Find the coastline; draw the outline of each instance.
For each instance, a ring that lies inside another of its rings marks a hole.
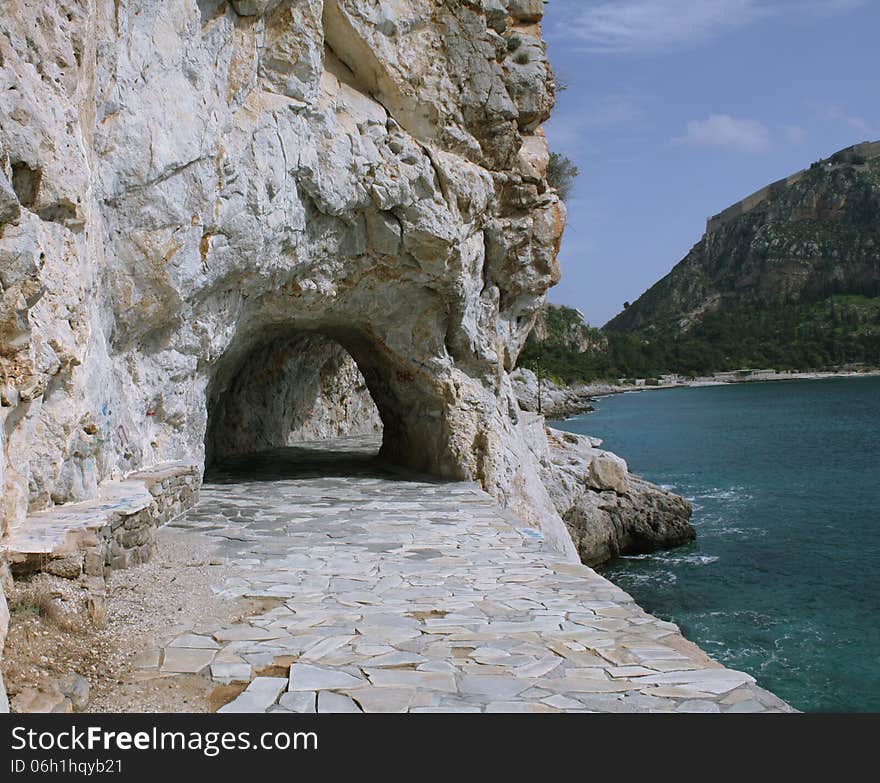
[[[684,635],[680,627],[646,612],[629,594],[592,569],[553,551],[539,531],[525,527],[474,482],[436,482],[375,461],[378,438],[348,438],[329,459],[346,465],[358,454],[360,469],[332,478],[312,474],[316,451],[327,455],[320,444],[268,452],[266,459],[218,474],[203,486],[201,503],[159,530],[160,554],[151,562],[114,573],[108,604],[108,626],[67,647],[62,666],[86,671],[94,692],[87,711],[166,711],[305,714],[320,712],[503,713],[597,712],[616,713],[790,713],[796,710],[743,671],[725,667]],[[37,678],[35,671],[57,666],[53,652],[66,640],[60,629],[43,636],[51,617],[16,618],[13,636],[14,708],[26,698],[72,711],[52,685],[60,671],[45,671],[45,694],[23,693]],[[262,522],[238,513],[256,495],[267,512],[286,523],[269,531]],[[289,489],[267,479],[282,463],[302,492],[293,500]],[[105,654],[93,659],[91,638],[104,643]],[[166,585],[168,571],[184,573],[170,590]],[[53,593],[60,589],[43,574],[36,580]],[[315,529],[334,533],[315,547]],[[89,628],[83,620],[67,627]],[[35,636],[43,647],[27,644]]]
[[[697,388],[738,384],[806,380],[824,380],[840,378],[880,377],[880,367],[859,371],[848,370],[805,372],[780,372],[769,370],[749,370],[731,371],[690,378],[679,376],[663,376],[658,379],[637,379],[632,383],[615,383],[603,382],[561,387],[546,379],[542,379],[542,412],[548,422],[559,421],[592,411],[592,403],[603,397],[617,394],[685,388]],[[537,378],[530,370],[517,369],[512,377],[520,406],[525,410],[537,412]]]
[[[878,693],[876,673],[863,664],[877,648],[877,629],[864,633],[861,618],[880,602],[877,585],[860,577],[871,572],[878,491],[872,447],[880,424],[877,406],[878,375],[858,384],[846,378],[833,383],[756,384],[725,391],[610,398],[596,404],[597,416],[581,416],[553,427],[600,436],[611,449],[631,460],[633,469],[694,502],[698,537],[693,548],[612,562],[600,572],[628,592],[649,611],[680,624],[690,638],[728,666],[766,677],[761,684],[804,711],[877,709]]]

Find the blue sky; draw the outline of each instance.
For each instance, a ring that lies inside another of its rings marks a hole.
[[[591,324],[601,325],[665,274],[700,240],[707,218],[759,188],[859,140],[880,140],[880,45],[880,0],[548,0],[543,27],[552,63],[568,89],[560,94],[554,114],[545,127],[552,149],[571,157],[580,168],[561,254],[563,281],[551,292],[549,300],[581,309]]]

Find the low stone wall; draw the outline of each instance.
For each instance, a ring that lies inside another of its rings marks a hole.
[[[127,568],[150,560],[156,551],[157,529],[195,504],[201,482],[201,475],[198,465],[180,465],[144,470],[129,476],[129,480],[142,480],[153,499],[149,507],[135,514],[116,520],[103,535],[103,573],[105,577],[114,570]],[[87,560],[84,564],[84,572],[90,574]]]
[[[196,503],[201,479],[199,467],[191,463],[172,463],[130,474],[124,481],[108,485],[96,500],[60,506],[31,516],[20,529],[11,534],[2,546],[14,576],[42,571],[61,577],[73,579],[83,577],[96,578],[102,584],[112,571],[147,562],[155,554],[157,528]]]
[[[0,662],[8,626],[9,612],[5,596],[5,587],[11,577],[42,571],[61,577],[80,580],[88,591],[89,613],[96,624],[103,624],[107,577],[115,570],[124,569],[150,560],[156,552],[158,528],[196,503],[201,482],[201,470],[198,464],[178,462],[165,464],[131,474],[123,481],[110,483],[104,486],[98,498],[81,503],[66,504],[31,515],[20,528],[13,531],[0,542]],[[0,713],[10,711],[6,691],[0,676]]]

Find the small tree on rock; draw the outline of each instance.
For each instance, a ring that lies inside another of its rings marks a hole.
[[[558,153],[550,153],[547,175],[547,179],[550,185],[558,192],[560,197],[564,200],[568,198],[572,192],[574,183],[579,174],[579,168],[567,157]]]

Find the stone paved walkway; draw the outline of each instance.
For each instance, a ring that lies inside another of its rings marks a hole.
[[[277,599],[276,607],[241,624],[220,628],[176,629],[161,647],[140,657],[142,678],[200,671],[220,682],[249,681],[248,688],[221,712],[523,712],[590,711],[767,712],[791,710],[783,701],[755,685],[750,676],[721,667],[681,636],[676,626],[647,615],[623,592],[588,568],[566,562],[546,551],[539,533],[519,525],[474,484],[438,482],[398,473],[372,458],[372,442],[348,438],[334,444],[273,451],[226,465],[225,472],[208,478],[199,504],[172,524],[215,537],[237,574],[215,588],[224,595]]]

